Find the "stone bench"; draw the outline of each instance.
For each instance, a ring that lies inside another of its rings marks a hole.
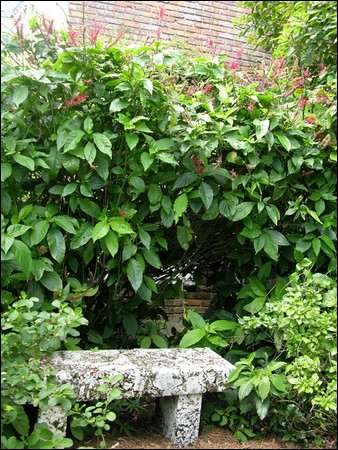
[[[208,392],[223,392],[229,373],[234,366],[206,347],[193,349],[144,349],[124,350],[70,351],[58,352],[51,358],[50,363],[55,368],[57,378],[59,383],[68,383],[72,386],[79,401],[88,401],[99,400],[101,395],[96,389],[102,382],[102,378],[120,373],[124,379],[116,385],[121,391],[122,398],[147,396],[152,397],[160,397],[160,405],[163,416],[163,434],[179,447],[187,446],[198,438],[202,394]],[[40,413],[39,422],[45,422],[52,429],[66,432],[67,416],[60,407],[54,407]]]

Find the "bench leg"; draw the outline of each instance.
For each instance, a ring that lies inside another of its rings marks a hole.
[[[56,406],[50,408],[46,410],[39,410],[38,423],[46,423],[50,431],[62,433],[63,437],[66,435],[67,423],[67,416],[62,407]]]
[[[168,438],[180,448],[190,445],[197,440],[199,432],[200,416],[201,409],[202,395],[198,394],[199,395],[185,395],[173,397],[165,397],[160,399],[160,404],[163,416],[163,430],[164,436]]]

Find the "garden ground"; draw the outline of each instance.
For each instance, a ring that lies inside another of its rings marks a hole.
[[[201,433],[200,437],[194,446],[187,447],[187,448],[206,449],[296,449],[301,448],[295,444],[282,442],[274,437],[269,437],[262,439],[253,439],[244,443],[238,442],[228,430],[217,428],[206,429]],[[174,449],[175,447],[169,440],[165,438],[154,429],[145,431],[140,428],[137,432],[133,432],[133,436],[121,436],[116,439],[107,439],[107,448],[124,449]],[[81,443],[78,448],[98,448],[98,442],[92,440]],[[336,444],[333,439],[332,441],[327,441],[325,447],[317,447],[320,448],[336,448]]]

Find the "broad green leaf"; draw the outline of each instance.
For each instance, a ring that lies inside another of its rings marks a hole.
[[[109,111],[112,113],[118,112],[124,109],[128,106],[128,101],[117,98],[112,101],[109,108]]]
[[[161,348],[168,348],[168,343],[165,338],[159,335],[152,335],[151,338],[152,342],[154,343],[156,347]]]
[[[116,231],[117,233],[121,235],[128,234],[133,234],[134,232],[130,225],[124,218],[120,217],[114,217],[110,220],[109,224],[112,230]]]
[[[135,192],[140,193],[141,193],[145,192],[146,188],[145,184],[143,179],[137,176],[131,176],[129,180],[129,184],[134,188]]]
[[[139,228],[138,233],[138,235],[143,245],[148,249],[150,248],[151,241],[151,237],[149,233],[142,228]]]
[[[235,322],[227,320],[218,320],[211,323],[210,328],[211,330],[216,331],[227,331],[232,330],[238,327],[238,324]]]
[[[322,224],[322,222],[315,211],[311,210],[308,208],[307,207],[307,211],[309,215],[315,219],[318,223]]]
[[[110,230],[109,231],[108,233],[105,237],[105,243],[109,252],[114,259],[115,254],[118,252],[119,244],[118,238],[116,233]]]
[[[250,202],[244,202],[242,203],[241,203],[236,206],[236,210],[231,220],[234,221],[238,221],[243,219],[248,216],[251,212],[255,204],[256,203]]]
[[[79,248],[83,246],[92,238],[92,234],[93,228],[90,224],[82,224],[74,237],[71,239],[70,246],[71,249],[75,249]]]
[[[89,164],[92,165],[96,157],[96,148],[92,142],[88,142],[84,148],[84,155]]]
[[[133,244],[131,240],[128,240],[125,244],[123,248],[122,257],[122,261],[125,262],[137,253],[137,246]]]
[[[188,205],[188,198],[186,194],[184,193],[177,197],[174,203],[173,208],[175,214],[175,218],[176,224],[178,220],[183,214],[187,209]]]
[[[109,224],[106,222],[98,222],[94,227],[92,232],[92,236],[93,242],[95,242],[100,239],[104,238],[108,233],[110,228],[109,229]]]
[[[263,402],[258,396],[255,401],[256,410],[259,417],[262,420],[266,417],[268,412],[270,403],[268,399],[265,399]]]
[[[1,236],[1,247],[6,255],[12,246],[15,240],[14,238],[9,236],[4,233],[2,233]]]
[[[226,200],[222,200],[219,204],[219,212],[225,217],[231,220],[235,213],[237,208],[237,202],[234,200],[228,199],[224,199]]]
[[[192,310],[188,310],[187,314],[187,318],[190,322],[192,324],[193,328],[201,328],[205,327],[206,323],[201,315],[196,312]]]
[[[288,241],[282,233],[276,230],[269,230],[265,233],[267,233],[273,242],[275,244],[278,246],[286,246],[290,245]]]
[[[164,138],[154,142],[153,145],[157,152],[158,151],[162,151],[167,150],[173,147],[175,144],[174,140],[169,138]]]
[[[143,280],[143,271],[144,271],[142,266],[138,260],[134,258],[133,258],[129,260],[127,267],[127,277],[135,292],[137,292],[141,285]]]
[[[175,159],[173,155],[168,153],[158,153],[156,156],[156,158],[166,163],[173,165],[178,165],[178,163]]]
[[[144,87],[152,96],[153,89],[153,85],[150,79],[145,79],[144,82]]]
[[[7,163],[1,163],[1,181],[3,182],[11,176],[12,172],[12,168],[11,164]]]
[[[268,133],[270,121],[266,119],[261,121],[256,119],[254,122],[254,123],[256,127],[256,135],[257,139],[261,139],[263,137]]]
[[[276,136],[281,145],[286,149],[284,150],[290,151],[292,147],[292,145],[290,141],[286,135],[281,132],[274,132],[274,136]]]
[[[213,190],[210,185],[204,182],[202,182],[199,188],[199,193],[205,207],[207,210],[211,206],[213,199],[214,193],[213,195]]]
[[[45,237],[49,229],[49,224],[47,221],[43,220],[36,223],[35,224],[31,234],[31,245],[34,246],[40,243]]]
[[[268,205],[270,206],[266,206],[266,208],[268,215],[275,225],[277,225],[277,224],[280,219],[280,215],[279,211],[277,207],[273,205]]]
[[[185,226],[178,226],[177,229],[177,238],[179,243],[184,250],[187,250],[189,247],[190,242],[192,239],[192,235],[190,229]]]
[[[144,336],[146,337],[143,337],[140,343],[140,347],[143,348],[150,348],[151,344],[151,338],[148,336]]]
[[[202,340],[206,334],[205,330],[200,328],[199,328],[187,332],[182,338],[179,344],[180,349],[181,348],[187,348],[192,346],[196,344]]]
[[[264,376],[260,382],[259,382],[257,390],[258,394],[263,401],[268,397],[270,390],[270,381],[268,376]]]
[[[81,140],[82,138],[85,134],[82,130],[76,129],[77,130],[73,130],[65,137],[64,144],[64,153],[66,153],[72,150],[74,150]],[[61,147],[63,146],[60,143]]]
[[[16,408],[16,416],[14,421],[12,424],[15,429],[20,435],[24,435],[26,436],[29,434],[30,426],[29,420],[27,415],[22,406],[18,408]]]
[[[112,145],[108,137],[105,135],[101,133],[94,133],[93,135],[94,143],[101,153],[105,154],[111,158],[112,158]]]
[[[92,217],[97,219],[101,211],[98,205],[94,202],[88,199],[84,198],[80,198],[78,201],[80,209],[86,214]]]
[[[71,183],[67,185],[63,188],[63,190],[61,196],[64,197],[65,197],[74,193],[77,188],[77,184],[75,183]]]
[[[86,133],[91,133],[91,132],[93,128],[93,120],[89,117],[87,117],[84,121],[84,129]]]
[[[173,189],[180,189],[180,188],[188,186],[194,182],[198,179],[198,175],[192,172],[187,172],[179,176],[175,182]]]
[[[127,133],[125,136],[127,144],[130,150],[132,150],[135,148],[139,141],[139,137],[137,134],[133,133]]]
[[[15,238],[16,237],[18,237],[24,234],[29,230],[31,229],[31,227],[26,225],[18,224],[12,224],[14,225],[10,225],[7,230],[8,235]]]
[[[247,381],[240,385],[239,391],[238,392],[238,396],[239,400],[242,400],[248,396],[251,392],[253,388],[253,385],[251,381]]]
[[[162,196],[162,192],[159,186],[154,184],[153,184],[149,186],[148,191],[148,198],[151,204],[155,204],[160,202]]]
[[[316,238],[314,238],[311,243],[312,243],[312,246],[315,256],[318,256],[320,252],[321,248],[321,243],[320,239]]]
[[[13,244],[14,255],[15,257],[15,261],[23,272],[28,275],[31,271],[32,267],[32,259],[31,252],[27,245],[23,242],[19,240],[15,240]]]
[[[286,392],[286,376],[283,374],[274,374],[272,375],[271,376],[271,382],[274,387],[279,391],[282,392]]]
[[[149,170],[148,169],[152,164],[154,160],[154,159],[149,153],[145,152],[144,151],[141,155],[141,162],[145,171]]]
[[[18,153],[13,156],[13,159],[19,164],[25,167],[31,171],[34,171],[35,165],[34,160],[29,157],[23,155]]]
[[[143,255],[148,264],[158,269],[160,269],[162,265],[160,259],[157,254],[153,250],[149,249],[144,249],[142,252]]]
[[[29,87],[22,85],[16,88],[13,94],[12,100],[15,105],[18,106],[26,100],[28,96],[29,92],[28,88]]]
[[[320,237],[320,238],[327,246],[328,247],[334,252],[336,252],[336,248],[334,243],[330,237],[324,234],[323,233]]]
[[[271,258],[276,261],[278,260],[278,245],[272,240],[271,236],[268,232],[263,235],[264,237],[264,247],[263,247],[266,254]]]
[[[45,272],[42,277],[40,281],[43,285],[44,287],[50,291],[55,292],[60,291],[62,288],[62,281],[59,275],[55,272]]]
[[[254,300],[248,304],[243,307],[244,310],[250,312],[248,313],[254,314],[261,310],[263,308],[266,301],[266,297],[265,297],[261,296],[263,297],[258,297]]]
[[[76,232],[76,230],[74,226],[74,221],[76,224],[76,219],[72,219],[71,217],[65,215],[61,215],[59,216],[54,216],[53,219],[54,223],[56,224],[65,231],[71,234],[75,234]]]
[[[51,256],[59,263],[63,261],[65,254],[66,247],[63,235],[57,228],[51,228],[47,235],[47,241]]]

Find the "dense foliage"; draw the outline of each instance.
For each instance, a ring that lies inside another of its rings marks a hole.
[[[311,403],[317,423],[325,431],[329,430],[335,393],[331,343],[332,329],[320,330],[320,341],[305,355],[296,353],[295,344],[314,332],[313,314],[319,314],[323,322],[330,320],[333,306],[317,304],[333,296],[330,279],[305,272],[305,282],[297,288],[298,273],[293,276],[285,294],[287,278],[306,257],[314,271],[335,276],[336,264],[336,174],[336,75],[320,67],[289,67],[281,59],[251,75],[233,72],[221,56],[189,58],[185,53],[156,43],[138,48],[105,47],[96,39],[77,47],[69,35],[66,42],[48,26],[32,20],[32,37],[19,35],[3,46],[2,87],[1,219],[2,297],[5,321],[16,321],[19,335],[28,327],[21,350],[11,345],[12,334],[5,329],[4,353],[6,376],[9,381],[26,360],[24,378],[36,373],[42,354],[63,346],[67,348],[116,348],[208,345],[239,365],[228,402],[220,401],[211,419],[236,431],[239,438],[248,437],[268,412],[267,397],[272,398],[270,419],[265,429],[277,429],[280,397],[290,403],[297,401],[297,429],[291,429],[287,437],[298,435]],[[168,340],[156,321],[162,315],[162,299],[182,288],[181,279],[190,272],[197,279],[205,272],[212,273],[208,281],[218,288],[217,302],[207,319],[188,311],[186,331]],[[82,438],[81,427],[91,426],[99,437],[114,418],[109,399],[96,408],[77,405],[71,409],[73,435]],[[23,386],[16,391],[25,397],[23,403],[5,391],[5,441],[22,435],[26,438],[31,430],[16,429],[16,416],[9,417],[12,409],[25,418],[20,404],[37,404],[43,373],[38,372],[32,392],[28,397]],[[283,329],[288,308],[294,308],[307,322],[293,323],[293,328]],[[70,405],[54,384],[51,402]],[[317,377],[325,388],[325,393],[310,392]],[[39,349],[32,361],[27,354],[29,340]],[[85,323],[82,313],[90,327],[81,327],[79,336],[74,328]],[[232,403],[231,398],[241,397],[241,406]]]
[[[326,66],[331,70],[336,71],[337,55],[336,56],[337,34],[336,26],[337,20],[337,6],[335,1],[327,1],[247,1],[243,2],[250,10],[250,14],[241,17],[240,22],[243,28],[243,33],[253,42],[265,49],[273,52],[275,56],[286,56],[291,59],[296,59],[304,67],[318,67],[322,64]]]

